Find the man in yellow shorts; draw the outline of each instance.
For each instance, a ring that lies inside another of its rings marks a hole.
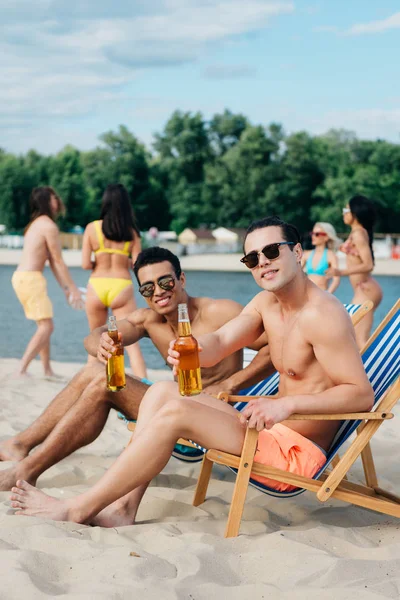
[[[33,189],[30,198],[31,218],[24,234],[24,245],[20,263],[12,277],[12,284],[15,292],[24,309],[26,318],[37,322],[37,330],[29,342],[22,358],[18,375],[26,376],[28,367],[33,358],[39,354],[42,362],[45,376],[49,378],[55,377],[50,364],[50,338],[54,329],[52,304],[47,294],[47,286],[43,271],[47,260],[69,303],[76,308],[81,304],[81,294],[73,281],[62,257],[59,230],[55,222],[56,217],[64,211],[63,203],[52,187],[44,186]]]

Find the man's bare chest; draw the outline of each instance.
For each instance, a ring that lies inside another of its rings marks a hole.
[[[275,367],[281,374],[286,373],[289,377],[298,378],[302,378],[309,370],[311,364],[315,361],[315,357],[312,346],[305,340],[304,334],[297,323],[289,324],[281,322],[277,322],[273,324],[268,324],[266,328],[270,350],[271,360]]]

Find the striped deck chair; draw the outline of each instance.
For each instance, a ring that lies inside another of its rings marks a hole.
[[[180,439],[173,450],[172,455],[176,458],[185,462],[201,462],[204,456],[205,450],[187,440]],[[248,388],[244,389],[239,392],[239,396],[262,395],[272,395],[277,393],[279,382],[279,374],[275,373],[262,381]],[[346,304],[344,305],[351,317],[354,327],[373,307],[372,301],[367,301],[362,304]],[[256,354],[257,352],[246,348],[244,354],[244,359],[243,368],[245,368]],[[135,430],[136,421],[131,421],[121,414],[121,418],[127,423],[128,430],[132,432]],[[239,402],[234,407],[241,411],[245,406],[247,402]]]
[[[331,497],[393,516],[400,517],[400,498],[384,490],[379,487],[369,442],[383,421],[393,417],[391,410],[400,398],[400,299],[388,314],[368,341],[362,352],[362,360],[375,394],[375,402],[371,412],[334,415],[292,415],[289,420],[310,419],[324,420],[328,419],[343,420],[327,455],[326,465],[312,478],[291,474],[282,470],[253,463],[257,444],[258,432],[254,429],[248,429],[242,452],[240,457],[212,449],[207,451],[205,455],[194,498],[193,504],[197,506],[204,502],[212,468],[214,462],[227,466],[237,473],[236,481],[225,534],[225,538],[238,535],[244,504],[249,483],[264,493],[282,498],[294,497],[307,490],[314,492],[320,501],[325,502]],[[282,482],[298,486],[294,491],[279,492],[263,485],[250,477],[251,472]],[[358,457],[362,458],[366,485],[351,483],[346,479],[348,470]],[[341,459],[335,463],[335,458],[342,445],[356,430],[357,436]],[[221,399],[234,403],[239,397],[221,393]],[[330,472],[326,472],[328,465],[334,466]]]

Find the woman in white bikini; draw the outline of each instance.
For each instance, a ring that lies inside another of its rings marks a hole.
[[[351,226],[351,232],[348,238],[339,249],[346,254],[346,269],[330,268],[326,274],[333,276],[348,276],[354,291],[352,302],[358,305],[370,299],[374,304],[374,308],[362,320],[356,328],[356,335],[357,343],[360,349],[364,346],[369,337],[373,322],[373,313],[381,302],[383,293],[379,284],[371,275],[374,267],[373,238],[373,228],[376,217],[374,205],[368,198],[357,194],[351,198],[348,204],[343,210],[343,219],[345,224]]]
[[[90,331],[106,323],[109,309],[113,312],[117,319],[121,320],[137,308],[134,297],[132,280],[130,270],[141,250],[140,233],[135,220],[128,193],[123,184],[115,184],[107,186],[103,196],[100,220],[89,223],[84,231],[82,254],[82,268],[93,271],[88,283],[85,307],[88,319]],[[146,378],[146,366],[138,343],[126,348],[134,375],[141,378]],[[95,260],[91,261],[93,252]]]
[[[340,282],[340,277],[336,276],[332,277],[327,277],[327,272],[330,267],[334,268],[338,268],[338,259],[335,251],[338,246],[340,241],[333,226],[329,223],[323,222],[317,222],[314,226],[311,235],[314,248],[303,253],[302,265],[309,279],[320,288],[333,294]]]

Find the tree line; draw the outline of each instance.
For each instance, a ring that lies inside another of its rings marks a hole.
[[[76,225],[82,226],[99,217],[102,194],[107,184],[121,182],[128,189],[141,231],[154,226],[161,230],[172,229],[179,233],[186,227],[247,227],[251,221],[270,214],[276,214],[296,224],[301,231],[308,231],[315,221],[330,221],[339,231],[345,231],[340,211],[352,194],[364,194],[376,202],[378,216],[376,232],[400,232],[400,145],[383,140],[359,140],[353,133],[342,130],[333,130],[324,135],[314,136],[304,131],[286,135],[281,125],[272,122],[268,127],[252,124],[246,116],[226,111],[207,121],[201,113],[173,112],[162,133],[156,133],[151,153],[125,125],[100,136],[101,145],[90,151],[81,151],[69,145],[54,156],[44,156],[33,150],[18,156],[0,149],[0,221],[10,231],[20,232],[29,220],[29,196],[32,188],[41,185],[52,185],[65,202],[67,212],[59,224],[65,231]]]

